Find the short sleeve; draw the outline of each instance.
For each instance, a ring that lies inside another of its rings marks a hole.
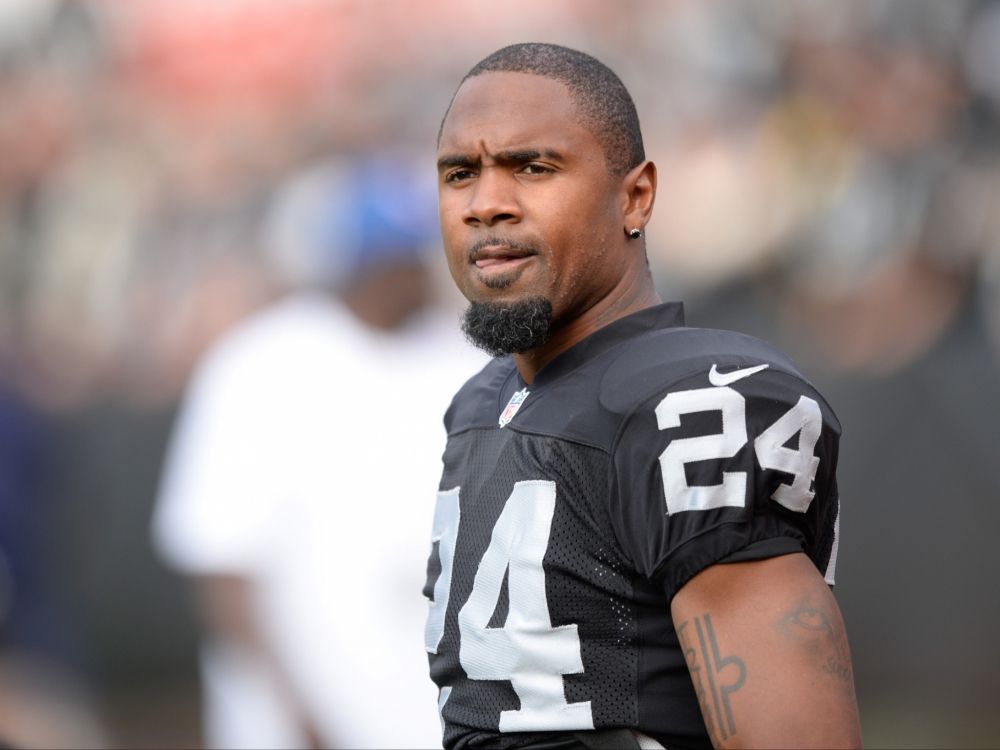
[[[614,486],[611,511],[619,541],[639,572],[664,590],[669,601],[688,580],[709,565],[770,557],[804,551],[824,574],[832,557],[839,504],[835,480],[840,424],[822,397],[798,375],[771,366],[733,371],[741,377],[710,378],[705,370],[688,376],[646,400],[625,419],[613,450]]]

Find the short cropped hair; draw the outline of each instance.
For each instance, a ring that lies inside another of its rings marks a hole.
[[[558,81],[566,85],[575,101],[582,125],[592,132],[602,146],[610,172],[620,176],[646,159],[636,107],[628,91],[620,79],[610,68],[591,56],[579,51],[558,45],[545,43],[519,43],[502,48],[482,60],[470,69],[460,83],[487,72],[514,72],[538,75]]]

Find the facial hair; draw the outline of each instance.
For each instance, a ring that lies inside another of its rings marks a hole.
[[[462,329],[468,340],[474,345],[495,357],[527,351],[542,345],[548,340],[552,319],[552,304],[542,296],[506,304],[487,302],[472,302],[464,314]]]

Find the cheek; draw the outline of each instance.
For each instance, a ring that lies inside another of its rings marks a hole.
[[[592,254],[594,262],[599,262],[601,270],[611,270],[609,266],[613,265],[614,259],[609,255],[611,248],[615,247],[618,233],[622,232],[621,219],[616,206],[609,205],[606,201],[594,206],[591,215],[592,219],[589,228],[589,250]]]
[[[459,218],[442,203],[439,213],[441,236],[445,258],[450,271],[457,281],[457,274],[464,265],[461,261],[465,254],[459,231],[463,225]]]
[[[564,228],[562,243],[564,250],[568,255],[563,264],[566,269],[579,273],[589,275],[600,274],[608,261],[607,252],[609,245],[610,231],[606,217],[593,212],[574,214]]]
[[[602,217],[590,223],[583,221],[584,226],[574,227],[574,231],[565,235],[562,250],[566,254],[559,266],[562,279],[558,286],[562,287],[560,296],[571,299],[588,290],[598,289],[603,290],[607,287],[609,279],[617,278],[620,273],[620,261],[610,253],[609,248],[613,247],[612,226]]]
[[[458,191],[451,189],[443,189],[438,191],[438,212],[442,233],[454,232],[460,230],[464,227],[463,215],[467,200],[464,191]]]
[[[449,273],[453,280],[459,290],[464,292],[467,278],[467,264],[461,261],[455,252],[448,248],[446,242],[445,254],[445,258]]]

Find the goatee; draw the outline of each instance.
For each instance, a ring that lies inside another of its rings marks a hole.
[[[462,329],[470,342],[493,356],[524,352],[542,345],[548,340],[552,319],[552,304],[542,296],[507,304],[488,302],[472,302],[464,314]]]

